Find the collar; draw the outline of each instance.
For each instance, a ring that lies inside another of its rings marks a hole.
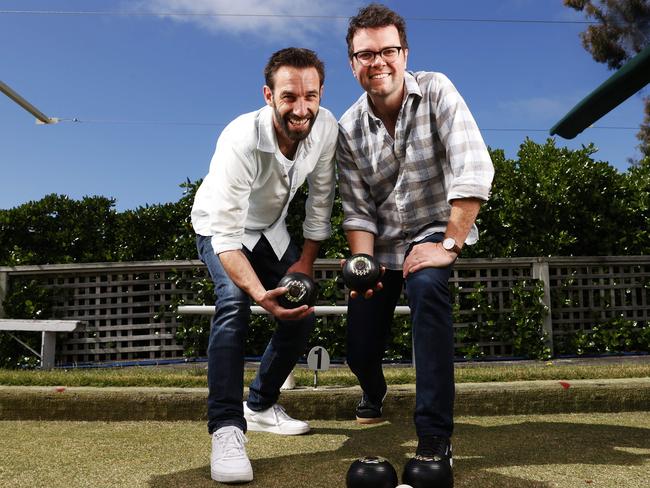
[[[423,97],[422,92],[418,83],[412,72],[408,71],[405,71],[404,76],[405,94],[402,103],[402,109],[410,96]],[[373,119],[377,119],[377,118],[372,111],[369,100],[369,96],[366,92],[363,97],[363,103],[361,109],[361,114]]]
[[[406,95],[405,99],[409,97],[407,96],[414,95],[419,97],[423,97],[422,92],[418,83],[415,77],[412,72],[406,70],[404,78],[405,79]]]
[[[257,122],[258,127],[258,138],[257,149],[262,152],[274,153],[278,150],[278,146],[272,119],[273,115],[273,109],[268,105],[259,110]]]
[[[262,152],[275,153],[278,149],[277,137],[275,132],[275,128],[273,122],[273,108],[267,105],[259,110],[258,119],[258,138],[257,149]],[[321,107],[319,107],[319,111],[317,115],[311,130],[307,138],[302,141],[304,147],[308,147],[319,141],[319,137],[317,129],[318,119],[320,115]]]

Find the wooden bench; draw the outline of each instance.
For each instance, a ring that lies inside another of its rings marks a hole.
[[[0,318],[0,331],[8,331],[12,337],[25,347],[38,356],[41,360],[41,368],[46,369],[50,369],[54,367],[55,363],[55,356],[56,336],[57,332],[71,332],[75,331],[82,326],[85,322],[70,320],[37,320],[15,319],[8,319]],[[41,350],[40,354],[26,344],[10,332],[13,331],[42,332]]]

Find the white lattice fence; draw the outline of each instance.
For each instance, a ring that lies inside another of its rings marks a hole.
[[[474,309],[475,301],[470,299],[470,295],[474,294],[479,286],[482,291],[486,301],[490,306],[490,310],[499,315],[504,315],[511,312],[512,302],[512,289],[514,285],[523,281],[527,282],[529,287],[533,285],[533,259],[492,260],[469,259],[458,261],[454,268],[450,283],[454,304],[457,311],[454,326],[456,330],[455,341],[457,355],[462,356],[459,352],[463,345],[460,340],[462,330],[478,322],[484,322],[493,318],[481,310]],[[512,356],[512,348],[510,343],[486,336],[480,339],[478,345],[486,357]]]
[[[175,297],[185,298],[186,303],[197,303],[190,286],[191,282],[206,277],[205,269],[199,261],[159,261],[151,262],[9,267],[0,268],[0,296],[17,280],[34,280],[55,291],[58,297],[54,312],[60,318],[82,320],[89,324],[85,330],[61,337],[57,357],[58,363],[75,363],[172,358],[181,358],[183,347],[174,340],[178,324],[176,315],[168,311]],[[556,258],[462,259],[455,266],[451,280],[451,291],[455,308],[456,348],[460,351],[462,331],[476,323],[488,320],[485,309],[476,309],[476,291],[479,286],[492,318],[505,316],[512,311],[513,287],[525,281],[527,289],[533,286],[538,278],[546,282],[545,302],[551,311],[545,324],[550,340],[561,341],[576,331],[588,330],[595,324],[619,316],[646,323],[650,314],[650,257],[604,257],[600,258]],[[512,344],[486,336],[478,343],[485,357],[512,356]],[[316,281],[336,279],[340,269],[338,260],[319,260],[314,268]],[[339,282],[341,297],[345,296],[343,285]],[[345,298],[340,298],[336,304],[345,305]]]
[[[556,258],[549,260],[549,282],[552,293],[552,310],[551,317],[555,342],[561,342],[576,331],[590,331],[595,325],[618,318],[647,324],[650,317],[650,257],[628,257],[580,258]]]
[[[200,265],[199,261],[179,262],[109,263],[99,264],[39,266],[10,268],[9,280],[35,280],[47,287],[56,290],[57,299],[54,311],[57,316],[84,321],[88,324],[84,330],[70,334],[59,342],[57,358],[58,363],[76,363],[147,359],[173,358],[182,356],[183,347],[175,341],[176,321],[174,314],[161,314],[172,301],[173,294],[177,293],[170,277],[174,268],[182,272]]]

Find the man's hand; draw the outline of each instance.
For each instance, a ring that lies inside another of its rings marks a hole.
[[[288,268],[286,274],[294,272],[299,272],[307,275],[313,278],[313,263],[306,260],[298,260],[292,265]]]
[[[374,289],[369,289],[364,292],[363,297],[367,299],[373,296],[374,292],[383,289],[383,285],[381,281],[380,281],[375,285]],[[350,293],[350,298],[356,298],[360,296],[358,292],[353,289]],[[341,259],[340,264],[341,268],[343,268],[346,262],[346,259]],[[380,266],[381,272],[382,277],[385,271],[385,266]]]
[[[286,274],[293,272],[299,272],[307,275],[313,278],[313,264],[317,257],[320,247],[320,242],[307,239],[305,239],[301,254],[298,260],[289,267]]]
[[[443,268],[449,266],[455,261],[457,257],[456,253],[448,251],[443,248],[441,243],[436,243],[427,242],[414,245],[411,251],[403,264],[403,277],[406,278],[408,274],[416,272],[426,267]]]
[[[278,297],[287,292],[287,287],[279,287],[274,289],[266,291],[262,296],[255,300],[258,304],[278,319],[287,321],[298,320],[302,319],[314,312],[314,307],[308,307],[307,305],[303,305],[294,309],[287,309],[281,306],[277,301]]]

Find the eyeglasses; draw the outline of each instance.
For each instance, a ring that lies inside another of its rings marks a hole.
[[[393,46],[384,48],[380,51],[374,51],[366,50],[357,52],[352,55],[356,60],[364,66],[369,66],[374,63],[377,55],[378,55],[387,63],[395,62],[402,48],[401,46]]]

